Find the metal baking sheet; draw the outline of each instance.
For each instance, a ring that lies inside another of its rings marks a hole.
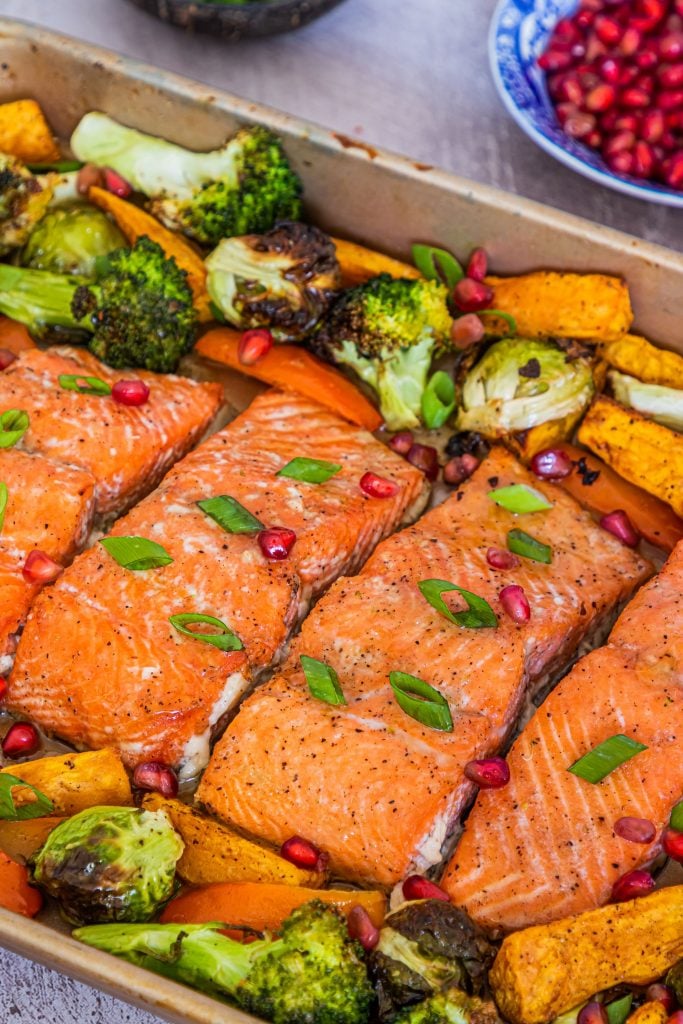
[[[197,149],[219,146],[237,126],[248,121],[264,123],[283,136],[289,154],[305,183],[307,216],[325,229],[405,258],[413,241],[439,244],[462,254],[477,245],[486,246],[496,273],[518,273],[538,268],[615,273],[627,278],[634,302],[637,329],[662,345],[683,352],[683,321],[679,315],[683,284],[683,255],[538,204],[375,149],[368,145],[183,78],[27,24],[0,18],[0,101],[32,96],[40,102],[57,134],[67,139],[79,118],[89,110],[99,109],[131,125]],[[0,945],[97,987],[178,1024],[246,1024],[254,1019],[235,1009],[72,940],[56,921],[31,921],[0,909]]]

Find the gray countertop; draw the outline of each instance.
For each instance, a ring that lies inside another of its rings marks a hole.
[[[0,0],[0,14],[37,22],[276,107],[415,158],[588,217],[593,220],[683,250],[683,213],[626,198],[578,177],[530,144],[501,108],[489,76],[486,55],[487,28],[496,0],[349,0],[318,22],[292,35],[231,46],[202,36],[189,37],[159,22],[122,0]],[[154,1024],[155,1018],[12,955],[0,951],[1,1024],[73,1024],[87,1021],[93,1024]]]

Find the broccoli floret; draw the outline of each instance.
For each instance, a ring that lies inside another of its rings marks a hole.
[[[336,910],[316,900],[294,911],[284,923],[278,939],[264,938],[244,945],[221,934],[219,929],[228,927],[220,923],[201,925],[105,925],[76,929],[74,936],[84,942],[208,993],[230,999],[243,1009],[278,1024],[367,1024],[374,995],[363,960],[361,947],[349,938],[346,923]]]
[[[106,363],[117,368],[142,367],[159,372],[173,372],[182,355],[191,348],[195,337],[197,317],[186,273],[178,267],[174,259],[167,258],[158,244],[143,236],[130,248],[117,249],[97,262],[95,282],[44,271],[0,265],[0,311],[25,324],[40,336],[50,326],[85,331],[92,335],[89,346],[92,352]]]
[[[279,341],[298,340],[310,331],[328,308],[336,291],[340,288],[340,273],[333,241],[319,229],[298,222],[284,221],[267,233],[224,239],[206,260],[208,272],[207,285],[211,298],[231,324],[240,328],[268,327]]]
[[[389,429],[400,430],[418,425],[422,398],[433,356],[449,344],[452,320],[447,308],[447,289],[436,281],[399,279],[383,274],[345,293],[335,304],[314,340],[317,351],[328,360],[351,367],[379,396],[381,412]]]
[[[160,138],[125,127],[103,114],[95,112],[86,115],[78,125],[71,139],[72,150],[79,159],[117,171],[137,190],[149,198],[149,209],[170,228],[181,230],[202,243],[216,245],[223,237],[268,231],[279,219],[297,219],[301,211],[301,182],[288,163],[279,138],[266,128],[259,126],[244,127],[220,149],[205,153],[194,152]]]
[[[434,995],[422,1002],[401,1012],[395,1019],[395,1024],[502,1024],[494,1004],[468,995],[456,988],[449,988]]]
[[[10,156],[0,153],[0,255],[4,255],[11,251],[24,245],[34,227],[43,216],[52,197],[52,181],[57,175],[35,176],[18,160]]]

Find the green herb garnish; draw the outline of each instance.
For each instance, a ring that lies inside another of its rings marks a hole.
[[[25,411],[17,409],[10,409],[0,415],[0,448],[5,449],[13,447],[23,436],[29,428],[30,421],[28,415]]]
[[[390,683],[397,702],[403,711],[412,718],[423,725],[436,730],[449,732],[453,732],[453,722],[448,702],[438,690],[417,677],[403,672],[390,672]]]
[[[429,429],[436,429],[444,425],[455,409],[455,387],[451,376],[446,372],[439,370],[431,376],[422,395],[421,404],[422,417],[425,424]]]
[[[111,387],[106,382],[99,378],[90,376],[78,375],[69,375],[63,374],[58,376],[58,383],[64,390],[76,391],[83,394],[90,394],[106,396],[111,394]]]
[[[487,496],[498,505],[515,514],[522,514],[550,510],[553,506],[541,492],[532,487],[522,484],[516,484],[489,491]]]
[[[243,650],[243,644],[237,635],[221,620],[213,616],[196,613],[181,613],[169,617],[169,621],[176,630],[183,635],[213,646],[224,652]],[[220,632],[214,633],[200,633],[187,628],[190,624],[206,624],[214,627]]]
[[[330,462],[302,457],[296,457],[279,470],[277,476],[286,477],[300,481],[315,484],[323,484],[341,471],[341,466]]]
[[[598,783],[613,771],[643,751],[647,749],[646,745],[622,734],[616,734],[601,743],[578,760],[566,770],[590,783]]]
[[[146,538],[140,537],[120,536],[122,537],[109,537],[101,539],[100,543],[115,560],[121,566],[127,569],[137,571],[161,567],[173,562],[173,559],[161,545]]]
[[[462,266],[450,252],[441,248],[415,243],[412,247],[412,255],[414,264],[425,278],[445,284],[448,289],[452,289],[458,282],[464,278],[464,271]]]
[[[525,558],[547,564],[552,563],[552,548],[523,531],[518,529],[513,529],[508,532],[507,539],[507,546],[509,550]]]
[[[347,705],[336,671],[332,667],[327,665],[323,662],[302,654],[300,661],[309,689],[313,697],[331,705]]]
[[[264,527],[262,523],[234,498],[226,495],[222,495],[212,498],[198,501],[197,504],[200,509],[226,531],[235,534],[253,533],[261,531]]]
[[[498,624],[497,616],[486,600],[450,582],[436,579],[428,579],[418,583],[419,590],[431,606],[449,621],[462,627],[474,629],[483,628],[496,628]],[[464,599],[468,607],[467,611],[452,612],[446,604],[441,595],[453,591],[458,592]]]

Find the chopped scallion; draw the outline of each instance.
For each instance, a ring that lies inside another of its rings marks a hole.
[[[331,705],[347,705],[336,671],[323,662],[302,654],[300,661],[309,689],[313,697]]]
[[[515,318],[510,314],[498,309],[487,309],[483,310],[479,310],[477,315],[481,317],[486,316],[494,316],[505,321],[508,325],[510,329],[510,334],[514,335],[517,334],[517,326]]]
[[[311,459],[304,457],[296,457],[279,470],[277,475],[308,483],[317,484],[323,484],[341,471],[341,465],[322,460]]]
[[[540,491],[530,486],[522,484],[515,484],[508,486],[489,491],[488,497],[498,505],[515,514],[522,514],[551,509],[553,506]]]
[[[413,263],[426,279],[442,282],[450,291],[464,276],[464,271],[461,265],[451,253],[441,248],[420,244],[413,244],[412,249]]]
[[[0,532],[4,525],[4,523],[8,500],[9,492],[6,483],[0,481]]]
[[[552,563],[552,548],[523,531],[518,529],[513,529],[508,532],[507,539],[507,545],[509,550],[521,556],[529,559],[547,564]]]
[[[440,369],[433,374],[427,384],[422,396],[421,403],[422,418],[426,426],[430,429],[437,429],[445,424],[455,409],[455,387],[452,377]]]
[[[173,562],[173,559],[161,545],[146,538],[130,536],[118,536],[116,537],[105,537],[99,541],[102,545],[121,567],[131,570],[138,571],[161,567]]]
[[[622,734],[616,734],[599,744],[569,767],[568,771],[584,780],[595,784],[601,781],[613,771],[643,751],[647,749],[646,745]]]
[[[197,502],[198,507],[218,524],[225,531],[236,534],[253,533],[260,531],[264,528],[262,523],[234,498],[226,494]]]
[[[90,376],[78,375],[69,375],[63,374],[58,377],[59,385],[65,390],[76,391],[83,394],[89,394],[106,396],[111,394],[111,387],[106,382],[99,378]]]
[[[237,635],[220,619],[210,615],[195,613],[181,613],[169,617],[169,621],[176,630],[183,635],[213,646],[225,652],[243,650],[243,644]],[[212,633],[204,633],[196,632],[188,628],[192,624],[206,624],[214,627],[220,632]]]
[[[85,165],[81,161],[73,160],[62,161],[43,163],[29,163],[26,165],[32,173],[37,174],[53,171],[60,173],[67,173],[79,170]]]
[[[28,414],[24,410],[14,409],[10,409],[0,415],[0,448],[3,449],[11,448],[21,439],[28,429],[30,422]]]
[[[605,1009],[607,1014],[609,1024],[624,1024],[629,1015],[633,999],[633,994],[629,993],[624,996],[605,1005]]]
[[[675,805],[671,813],[669,825],[674,831],[683,832],[683,801],[681,801]]]
[[[486,600],[450,582],[436,579],[428,579],[418,583],[419,590],[431,606],[449,621],[462,627],[474,629],[483,628],[496,628],[498,624],[497,616]],[[457,591],[464,599],[468,607],[467,611],[452,612],[443,599],[442,593]]]
[[[397,702],[403,711],[412,718],[423,725],[436,730],[449,732],[453,732],[453,721],[448,703],[440,692],[419,678],[404,672],[395,671],[390,673],[390,683]]]
[[[21,821],[41,817],[49,814],[55,809],[51,800],[32,785],[17,777],[3,771],[0,775],[0,820],[11,821]],[[20,787],[30,791],[35,798],[17,806],[14,799],[13,790]]]

